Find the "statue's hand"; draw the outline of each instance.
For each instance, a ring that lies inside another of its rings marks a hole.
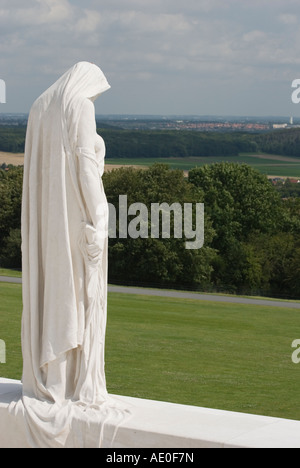
[[[96,257],[101,254],[101,253],[103,249],[103,241],[104,237],[101,232],[100,229],[97,229],[93,226],[89,224],[86,224],[85,230],[85,234],[87,243],[87,247],[88,255],[91,257]]]

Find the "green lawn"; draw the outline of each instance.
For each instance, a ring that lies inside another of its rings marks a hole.
[[[4,276],[11,277],[21,278],[22,276],[22,272],[17,270],[12,270],[1,268],[0,269],[0,276]]]
[[[300,339],[300,311],[292,309],[201,302],[197,301],[116,294],[109,293],[109,312],[107,333],[106,370],[108,389],[110,393],[157,400],[300,420],[299,394],[300,378],[300,365],[293,364],[291,357],[293,350],[290,346],[295,339]],[[0,283],[0,338],[7,342],[7,363],[0,365],[0,376],[20,379],[22,363],[20,339],[21,301],[21,286]]]
[[[22,371],[21,335],[21,323],[22,303],[22,286],[20,285],[1,283],[0,281],[0,339],[4,340],[6,344],[6,364],[0,364],[0,377],[4,377],[14,379],[20,379]]]

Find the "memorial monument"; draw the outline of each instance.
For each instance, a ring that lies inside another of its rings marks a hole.
[[[69,70],[34,102],[30,112],[26,137],[22,210],[23,305],[22,328],[23,375],[23,396],[13,410],[18,411],[23,406],[30,444],[35,447],[98,447],[102,446],[105,427],[111,421],[115,428],[129,412],[125,407],[108,395],[106,387],[104,354],[107,313],[107,281],[108,207],[101,177],[104,171],[105,143],[96,131],[94,100],[110,88],[102,71],[94,63],[80,62]]]
[[[193,453],[185,453],[182,448],[300,448],[300,422],[296,421],[125,397],[112,397],[107,394],[104,363],[104,352],[107,310],[107,266],[108,208],[101,178],[104,166],[105,144],[96,133],[94,99],[110,87],[102,71],[95,65],[81,61],[63,75],[56,83],[37,99],[31,110],[28,124],[25,155],[22,221],[23,287],[22,344],[24,365],[22,382],[0,378],[0,448],[94,448],[98,447],[129,448],[181,448],[172,454],[159,452],[159,458],[153,451],[148,460],[152,462],[193,461]],[[130,461],[137,464],[142,457],[120,458],[115,452],[105,462]],[[5,361],[5,343],[1,343],[0,360]]]

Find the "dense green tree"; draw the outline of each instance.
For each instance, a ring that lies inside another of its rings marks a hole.
[[[22,265],[21,244],[21,231],[19,227],[15,229],[10,229],[9,235],[4,239],[2,244],[2,248],[0,248],[0,263],[2,267],[4,267],[16,269],[20,269]]]
[[[8,234],[11,228],[20,228],[21,210],[22,187],[23,175],[23,168],[14,168],[7,171],[0,170],[0,201],[1,205],[0,216],[0,240]]]
[[[300,183],[293,183],[290,178],[289,178],[282,182],[278,182],[275,187],[276,189],[279,193],[282,198],[299,198],[300,196]]]
[[[149,215],[148,237],[135,239],[130,238],[124,239],[119,238],[119,228],[118,226],[116,239],[110,239],[109,256],[109,276],[111,281],[139,284],[150,284],[158,286],[175,286],[179,288],[202,288],[209,287],[212,270],[212,260],[216,253],[210,246],[214,234],[208,216],[205,225],[205,246],[198,250],[186,250],[185,238],[179,239],[175,238],[172,231],[170,239],[156,238],[151,239],[150,226],[151,220]],[[186,203],[192,203],[195,208],[197,202],[201,202],[202,192],[186,180],[181,171],[170,170],[167,165],[156,164],[147,170],[119,169],[104,175],[104,183],[108,201],[119,211],[119,195],[127,195],[128,206],[134,203],[142,203],[147,207],[150,215],[152,203],[166,203],[170,206],[174,203],[180,203],[182,207]]]
[[[19,254],[21,242],[20,230],[21,226],[21,205],[22,193],[23,169],[21,168],[13,168],[8,171],[0,170],[0,244],[0,264],[7,266],[21,267],[20,254]],[[13,261],[14,265],[9,265],[9,258]],[[14,250],[14,254],[12,254],[12,250]]]
[[[289,232],[277,232],[272,235],[266,234],[252,235],[248,243],[253,250],[254,260],[259,266],[261,273],[261,279],[257,283],[257,290],[263,294],[273,297],[286,298],[300,298],[300,242],[299,235],[294,235]]]
[[[266,177],[246,164],[217,163],[192,170],[189,175],[190,182],[202,189],[204,196],[205,209],[213,223],[213,227],[216,233],[211,246],[218,251],[218,257],[213,264],[214,272],[212,278],[215,285],[220,289],[238,293],[249,291],[260,290],[265,287],[261,265],[255,254],[255,236],[262,234],[273,235],[281,229],[282,224],[283,210],[280,197]]]
[[[193,169],[189,174],[189,181],[203,191],[206,210],[212,219],[213,225],[217,233],[213,243],[215,247],[219,249],[227,246],[234,240],[243,241],[254,231],[271,233],[276,231],[280,225],[282,214],[282,204],[278,194],[265,176],[258,171],[245,164],[223,163],[217,163]]]

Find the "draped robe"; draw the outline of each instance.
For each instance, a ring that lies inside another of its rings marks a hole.
[[[23,393],[22,404],[28,427],[28,435],[33,446],[44,447],[85,446],[84,437],[92,419],[100,426],[90,439],[90,446],[101,446],[105,420],[120,418],[124,412],[109,396],[106,389],[104,355],[107,312],[107,256],[108,208],[101,177],[104,169],[105,144],[96,131],[94,100],[110,87],[102,71],[96,65],[86,62],[79,62],[67,72],[52,86],[35,101],[30,112],[26,136],[22,209],[23,306],[22,325],[23,381]]]

